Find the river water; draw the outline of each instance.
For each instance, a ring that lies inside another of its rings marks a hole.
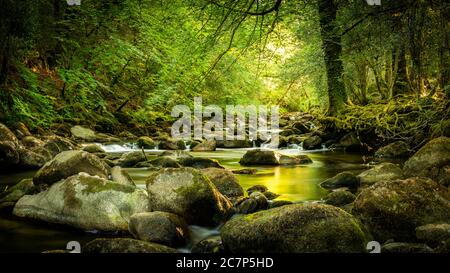
[[[292,149],[279,150],[285,154],[306,154],[313,160],[313,164],[297,166],[282,166],[272,167],[262,166],[252,167],[259,171],[253,175],[236,175],[241,185],[245,189],[258,184],[266,185],[271,191],[282,195],[276,200],[303,201],[312,201],[321,200],[327,192],[318,185],[324,180],[333,176],[342,171],[360,172],[368,166],[361,155],[349,154],[324,149],[315,151],[305,151],[296,147]],[[98,237],[105,237],[114,236],[114,234],[101,234],[89,233],[66,227],[20,219],[6,213],[0,213],[0,252],[41,252],[46,250],[65,249],[68,241],[78,241],[82,245],[89,241]],[[220,149],[213,152],[204,152],[190,153],[194,156],[216,159],[225,167],[233,170],[242,168],[238,162],[248,149]],[[32,177],[35,172],[20,172],[13,174],[0,174],[0,189],[15,184],[23,178]],[[220,232],[216,229],[193,226],[189,229],[194,243],[202,239]],[[145,180],[151,172],[144,168],[143,169],[129,168],[128,171],[138,187],[145,187]],[[121,153],[135,149],[130,145],[111,145],[102,147],[109,153]],[[163,151],[145,151],[151,154],[158,154]],[[187,251],[188,247],[184,247],[181,251]]]

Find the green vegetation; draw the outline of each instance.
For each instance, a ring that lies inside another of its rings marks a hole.
[[[430,0],[389,1],[379,6],[368,6],[365,1],[343,0],[282,1],[278,0],[176,0],[166,1],[110,0],[104,1],[82,0],[80,6],[69,6],[64,0],[3,0],[0,15],[0,121],[11,125],[21,121],[33,129],[44,128],[63,123],[87,123],[104,132],[115,132],[118,128],[156,125],[169,118],[171,107],[178,104],[192,105],[194,96],[203,96],[204,104],[278,104],[283,111],[303,111],[332,116],[338,128],[376,128],[376,134],[393,139],[414,138],[414,132],[427,127],[431,134],[442,135],[448,126],[448,99],[450,87],[449,4],[444,1]]]

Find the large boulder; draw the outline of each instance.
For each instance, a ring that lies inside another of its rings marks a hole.
[[[419,176],[430,178],[446,186],[450,185],[450,138],[446,137],[439,137],[429,142],[411,157],[404,165],[404,172],[408,177]]]
[[[217,160],[213,159],[198,157],[183,157],[178,159],[178,161],[182,166],[186,167],[190,167],[199,169],[210,168],[221,168],[223,169],[224,167],[220,165],[220,164]]]
[[[221,230],[222,241],[225,249],[234,253],[288,253],[321,252],[365,252],[366,242],[366,237],[356,218],[342,210],[332,206],[321,204],[292,204],[243,216],[238,216],[227,222]]]
[[[380,181],[385,181],[401,179],[403,178],[403,171],[399,166],[392,163],[382,163],[377,165],[370,169],[363,172],[357,176],[362,186],[368,186]]]
[[[184,245],[189,237],[189,233],[187,225],[183,219],[177,215],[172,213],[156,211],[158,212],[145,212],[132,215],[129,224],[129,232],[137,239],[175,247]]]
[[[307,138],[306,138],[303,143],[303,148],[306,150],[320,149],[321,148],[322,140],[320,136],[312,136]]]
[[[236,198],[240,197],[244,195],[244,191],[239,182],[232,172],[229,170],[217,168],[207,168],[202,170],[203,174],[210,179],[210,180],[222,194],[229,198]]]
[[[174,213],[184,218],[190,224],[204,225],[209,226],[216,225],[227,219],[232,209],[232,205],[229,200],[220,193],[211,181],[198,170],[191,168],[167,168],[151,175],[147,181],[147,187],[151,209],[155,211],[164,211]]]
[[[450,218],[450,195],[448,189],[429,179],[423,178],[412,178],[404,180],[386,181],[379,182],[369,187],[362,190],[355,201],[352,213],[362,220],[366,225],[376,240],[383,242],[389,239],[393,239],[397,241],[409,241],[415,239],[415,231],[416,227],[427,224],[441,222],[448,222]]]
[[[72,135],[74,139],[83,141],[88,142],[94,142],[97,138],[96,133],[92,130],[91,129],[80,126],[75,126],[70,129]]]
[[[382,147],[375,152],[375,157],[380,158],[394,159],[403,158],[407,158],[410,154],[411,153],[409,145],[406,142],[402,141],[397,141]]]
[[[216,149],[216,141],[214,140],[207,140],[195,145],[196,146],[192,148],[193,153],[194,152],[200,152],[215,151]]]
[[[281,155],[279,158],[279,165],[297,165],[310,164],[314,162],[306,155]]]
[[[131,151],[133,152],[128,152],[123,154],[118,161],[118,165],[122,167],[132,167],[141,162],[146,161],[146,157],[144,153],[141,151]]]
[[[359,179],[353,174],[349,172],[342,172],[333,177],[326,180],[321,183],[320,186],[326,189],[334,189],[346,187],[346,188],[355,189],[360,185]]]
[[[242,158],[240,159],[239,163],[244,166],[259,165],[279,165],[279,159],[281,155],[277,152],[269,150],[268,150],[254,149],[256,150],[251,150],[246,152]]]
[[[156,146],[156,144],[154,140],[149,137],[145,136],[142,137],[141,137],[137,140],[137,144],[139,148],[148,149],[154,149]]]
[[[113,253],[177,253],[177,250],[172,248],[155,243],[126,238],[118,238],[112,239],[104,238],[100,238],[92,241],[86,244],[86,245],[82,250],[83,253],[106,253],[104,254]]]
[[[344,206],[353,202],[356,198],[356,196],[352,193],[348,191],[339,189],[331,192],[325,198],[325,203],[331,205],[341,207],[339,206]]]
[[[39,220],[47,222],[68,225],[85,230],[118,231],[127,231],[130,217],[136,213],[148,211],[148,197],[146,191],[132,186],[123,185],[83,173],[81,173],[54,184],[47,190],[35,195],[26,195],[17,202],[14,208],[13,212],[16,216]]]
[[[98,176],[102,178],[108,178],[108,172],[103,162],[99,158],[92,154],[82,151],[67,151],[59,154],[53,159],[45,164],[36,174],[33,180],[36,185],[43,184],[50,185],[60,180],[79,173],[82,172],[87,173],[94,176]]]
[[[431,246],[437,246],[441,244],[450,244],[450,223],[438,223],[436,224],[429,224],[422,226],[416,228],[416,235],[417,239]]]

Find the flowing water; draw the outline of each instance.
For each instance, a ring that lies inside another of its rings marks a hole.
[[[312,201],[322,199],[327,192],[318,185],[324,180],[344,171],[360,172],[367,167],[362,156],[331,151],[324,149],[306,152],[299,147],[295,147],[279,151],[285,154],[306,154],[313,160],[313,164],[297,166],[284,166],[270,167],[264,166],[250,167],[259,170],[255,175],[236,175],[241,185],[245,189],[258,184],[266,185],[270,191],[280,194],[279,200],[302,201]],[[0,252],[41,252],[46,250],[65,249],[68,241],[77,241],[83,244],[97,237],[106,237],[102,234],[88,233],[65,227],[19,219],[3,211],[0,215]],[[248,149],[220,149],[213,152],[204,152],[190,153],[195,156],[216,159],[225,167],[229,169],[242,169],[238,162]],[[13,174],[0,174],[0,189],[18,182],[23,178],[32,177],[35,172],[20,172]],[[218,228],[214,229],[192,226],[190,230],[192,239],[189,245],[209,236],[219,234]],[[129,168],[128,171],[139,187],[144,188],[146,179],[151,172],[145,168]],[[108,153],[121,153],[134,150],[134,145],[114,145],[102,146]],[[162,152],[157,150],[148,150],[147,153],[156,155]],[[186,247],[180,251],[188,251]]]

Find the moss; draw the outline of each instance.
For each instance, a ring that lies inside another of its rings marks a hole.
[[[135,190],[135,188],[131,186],[115,183],[110,182],[106,180],[101,179],[94,177],[87,176],[80,179],[80,184],[85,186],[85,187],[82,191],[82,193],[87,194],[96,193],[104,191],[118,191],[126,193],[133,193]]]

